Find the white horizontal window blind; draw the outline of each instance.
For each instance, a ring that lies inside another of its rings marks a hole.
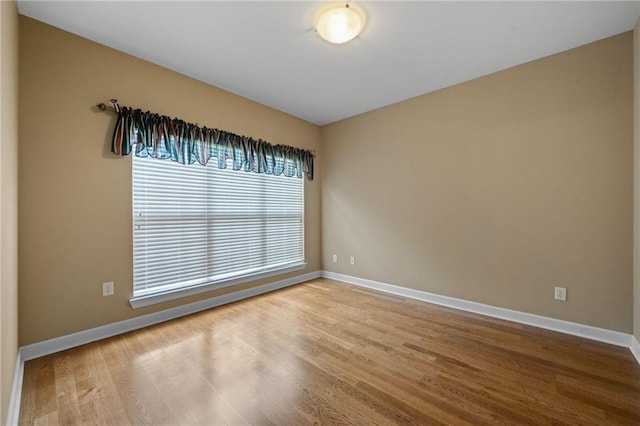
[[[133,156],[133,238],[134,260],[134,297],[143,296],[214,283],[288,267],[304,260],[304,210],[304,180],[296,177],[276,176],[260,173],[220,169],[213,163],[205,167],[197,164],[187,166],[171,161]]]

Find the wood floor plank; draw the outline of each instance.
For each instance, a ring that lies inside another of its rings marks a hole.
[[[35,421],[34,424],[36,426],[57,426],[59,425],[58,416],[57,412],[51,412],[46,415],[38,417]]]
[[[21,401],[20,407],[19,420],[20,424],[34,424],[36,417],[36,404],[42,404],[45,402],[42,398],[39,400],[36,394],[38,388],[37,385],[37,376],[36,372],[39,364],[43,362],[44,358],[40,358],[30,361],[24,368]]]
[[[54,355],[54,373],[56,378],[55,383],[55,392],[57,397],[58,419],[78,418],[82,418],[79,404],[78,391],[75,385],[75,379],[72,366],[69,359],[72,354],[67,352]]]
[[[316,280],[26,362],[19,424],[196,425],[298,425],[311,424],[382,425],[404,424],[607,425],[640,424],[640,367],[627,349],[356,287],[324,279]]]
[[[102,352],[116,389],[117,395],[123,406],[130,423],[137,425],[155,425],[178,424],[173,415],[163,402],[161,395],[151,382],[144,370],[137,365],[135,354],[128,349],[127,341],[136,337],[134,333],[109,339],[102,347]]]
[[[125,426],[130,424],[125,412],[124,407],[117,393],[116,388],[109,371],[101,349],[103,342],[96,342],[82,347],[83,351],[79,353],[83,371],[76,376],[81,379],[87,375],[91,377],[91,383],[94,387],[91,389],[87,388],[87,392],[93,396],[91,407],[82,407],[85,411],[84,417],[88,417],[92,414],[91,409],[95,410],[94,417],[95,422],[91,420],[84,423],[93,424],[108,424]]]
[[[164,401],[174,414],[179,423],[186,424],[221,424],[231,422],[235,424],[248,424],[247,420],[236,410],[232,407],[225,395],[216,388],[205,376],[205,370],[201,367],[207,365],[208,358],[201,355],[196,349],[203,344],[201,335],[190,337],[191,345],[178,345],[174,343],[182,340],[180,335],[183,331],[181,324],[175,322],[172,327],[164,327],[158,331],[138,334],[139,342],[145,347],[152,345],[160,331],[166,342],[172,342],[171,346],[161,349],[157,349],[152,353],[145,354],[140,363],[151,379],[157,389],[176,388],[183,389],[178,395],[172,393],[163,395]],[[193,399],[201,401],[201,404],[193,404]],[[180,363],[173,362],[175,358],[182,359]]]
[[[29,410],[25,417],[30,420],[27,424],[39,422],[50,423],[57,423],[58,407],[58,400],[56,392],[56,386],[54,366],[54,355],[48,357],[44,357],[25,364],[25,369],[24,376],[32,376],[29,380],[33,385],[27,392],[23,399],[33,411]]]

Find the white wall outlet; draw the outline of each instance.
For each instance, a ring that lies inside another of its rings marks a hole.
[[[102,284],[102,295],[105,296],[109,296],[114,295],[114,282],[106,282]]]
[[[350,258],[350,263],[351,265],[355,265],[355,258],[356,257],[352,256]]]
[[[332,259],[333,262],[336,263],[338,262],[338,258],[337,254],[333,254]]]
[[[567,289],[563,287],[555,287],[554,299],[557,300],[562,301],[566,301],[567,295]]]

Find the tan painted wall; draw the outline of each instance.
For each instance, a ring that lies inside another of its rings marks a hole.
[[[1,319],[0,334],[1,349],[0,354],[0,424],[5,424],[7,416],[18,346],[18,298],[17,221],[18,161],[17,157],[18,141],[18,17],[15,1],[0,1],[0,242],[0,315]]]
[[[624,332],[632,332],[632,210],[633,206],[632,33],[626,33],[329,125],[321,129],[323,266],[326,270]],[[568,302],[553,301],[553,287],[558,285],[568,287]],[[356,266],[349,266],[349,256],[356,256]],[[332,263],[331,255],[339,255],[339,263]]]
[[[319,150],[319,128],[312,124],[168,70],[24,17],[20,17],[20,130],[19,197],[20,345],[27,344],[97,326],[294,275],[290,274],[133,311],[127,303],[132,291],[131,194],[131,159],[111,156],[108,147],[115,116],[96,110],[94,104],[116,97],[121,104],[142,108],[206,125],[278,143]],[[320,173],[314,180],[305,184],[306,231],[305,235],[307,268],[299,274],[320,269]],[[101,283],[111,280],[117,284],[115,297],[101,297]]]
[[[633,332],[636,338],[640,341],[640,231],[640,129],[640,18],[637,22],[633,31],[633,51],[634,89],[633,93],[634,99],[633,119],[634,127],[634,227],[634,249],[633,264],[634,268],[633,285],[633,303],[634,321]]]

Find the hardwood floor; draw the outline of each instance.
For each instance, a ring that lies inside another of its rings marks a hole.
[[[640,424],[640,368],[627,349],[371,291],[323,279],[310,282],[27,362],[25,366],[20,424],[110,424],[114,425],[217,424],[295,425],[314,424],[422,424],[555,424]]]

